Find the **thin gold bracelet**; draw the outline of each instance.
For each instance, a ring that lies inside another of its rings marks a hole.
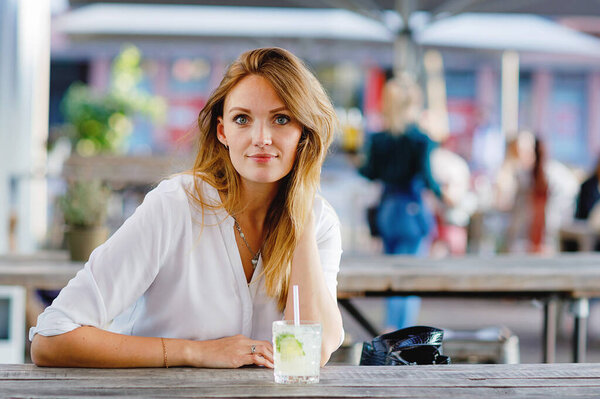
[[[169,368],[167,355],[166,344],[165,346],[164,338],[161,337],[161,341],[163,350],[164,366],[165,368]]]

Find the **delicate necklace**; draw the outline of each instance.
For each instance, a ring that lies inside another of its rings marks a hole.
[[[256,268],[259,258],[261,254],[261,249],[260,249],[255,253],[251,248],[245,237],[245,236],[237,220],[237,219],[234,218],[234,225],[239,234],[246,246],[250,253],[254,254],[254,255],[251,260],[253,270]]]

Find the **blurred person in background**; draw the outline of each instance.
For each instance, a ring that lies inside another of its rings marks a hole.
[[[534,152],[535,140],[535,136],[527,130],[516,132],[513,136],[506,144],[505,158],[501,167],[496,177],[494,185],[492,189],[489,207],[497,211],[498,215],[496,229],[493,234],[496,241],[496,246],[500,252],[509,252],[510,247],[514,250],[518,226],[513,220],[513,215],[520,184],[524,184],[528,181],[535,158]]]
[[[490,181],[495,177],[503,162],[505,155],[504,149],[506,140],[503,132],[496,124],[492,122],[491,111],[484,107],[482,107],[477,110],[476,116],[477,124],[473,134],[472,146],[470,163],[471,169],[475,175],[485,175]]]
[[[471,214],[476,210],[477,200],[474,193],[470,189],[470,183],[471,175],[468,164],[462,157],[448,149],[443,141],[440,146],[431,153],[431,162],[434,179],[439,183],[447,201],[437,203],[436,212],[437,234],[432,247],[432,256],[439,257],[450,255],[465,255],[467,247],[467,227],[469,223]]]
[[[524,170],[517,174],[518,186],[510,223],[506,237],[508,251],[515,252],[550,253],[558,251],[558,234],[561,224],[572,219],[573,212],[578,186],[577,178],[566,166],[557,161],[550,159],[545,142],[537,137],[533,148],[533,161],[529,171]],[[526,160],[530,155],[524,155]]]
[[[575,218],[581,220],[587,220],[590,216],[595,208],[597,208],[598,200],[600,200],[600,159],[599,157],[594,171],[581,185],[579,191],[575,215]]]
[[[496,177],[496,181],[494,193],[494,202],[493,206],[500,211],[507,212],[511,211],[514,207],[520,181],[524,180],[531,170],[535,159],[534,151],[535,141],[535,136],[528,131],[520,131],[506,143],[506,155],[501,167]]]
[[[375,216],[375,221],[381,236],[386,254],[401,254],[421,256],[428,256],[435,227],[435,221],[432,210],[423,197],[428,189],[442,199],[442,191],[432,175],[430,160],[430,155],[435,144],[416,124],[422,110],[422,92],[416,82],[407,76],[401,76],[390,80],[385,84],[382,95],[382,113],[385,131],[373,134],[366,150],[367,160],[358,172],[370,179],[382,181],[384,187],[380,203]],[[406,327],[415,324],[420,306],[420,298],[416,297],[390,298],[387,303],[386,330]]]
[[[599,157],[594,172],[581,184],[577,198],[575,217],[576,219],[585,221],[590,228],[597,234],[600,230],[600,159]],[[594,244],[594,250],[600,250],[600,241],[596,236]]]

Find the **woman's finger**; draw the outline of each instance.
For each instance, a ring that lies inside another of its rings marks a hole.
[[[257,353],[256,353],[252,355],[252,362],[257,365],[262,366],[264,366],[270,368],[274,368],[273,362],[265,357]]]
[[[272,352],[273,346],[272,348],[272,343],[269,341],[260,341],[261,345],[262,344]]]
[[[254,345],[256,349],[256,353],[258,353],[269,360],[269,361],[273,362],[273,353],[272,346],[269,342],[265,341],[257,341]]]
[[[271,362],[273,362],[273,354],[271,350],[267,347],[261,345],[260,348],[260,350],[257,349],[257,353],[258,353],[265,358]]]
[[[265,349],[266,354],[268,354],[272,361],[273,355],[273,348],[271,342],[267,341],[260,341],[263,346]]]

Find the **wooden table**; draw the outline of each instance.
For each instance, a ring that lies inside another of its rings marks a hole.
[[[81,179],[87,180],[98,179],[110,184],[113,189],[130,186],[149,186],[157,184],[164,178],[187,169],[193,165],[194,158],[192,154],[181,153],[169,155],[135,156],[111,155],[102,155],[86,157],[75,155],[70,156],[63,164],[62,175],[66,180]]]
[[[34,288],[41,289],[62,289],[68,282],[83,266],[84,262],[72,262],[68,260],[68,255],[66,252],[54,251],[26,255],[11,254],[7,255],[0,255],[0,285],[18,285],[30,289]]]
[[[493,297],[513,297],[536,298],[544,301],[544,319],[543,352],[545,362],[553,362],[555,357],[557,306],[559,300],[571,300],[575,321],[573,345],[573,361],[584,362],[587,336],[588,298],[600,296],[600,253],[570,253],[547,257],[524,255],[499,255],[491,258],[465,257],[435,260],[398,256],[344,256],[338,278],[339,301],[357,321],[375,335],[379,333],[352,304],[351,298],[366,296],[418,295],[425,296]],[[50,253],[30,256],[0,256],[0,285],[19,285],[27,287],[54,289],[62,288],[84,264],[68,261],[65,254]]]
[[[338,278],[339,303],[348,310],[359,323],[375,336],[378,332],[351,303],[351,298],[363,296],[378,296],[411,295],[428,296],[537,298],[544,301],[544,320],[543,353],[545,362],[553,362],[555,357],[557,306],[558,300],[569,300],[575,319],[575,325],[573,341],[573,362],[585,362],[587,320],[589,312],[588,298],[600,296],[600,253],[563,253],[548,257],[529,255],[499,255],[487,258],[469,256],[435,260],[401,256],[344,256]]]
[[[41,368],[31,365],[0,365],[0,395],[4,397],[68,398],[113,397],[165,398],[260,397],[350,397],[373,398],[377,397],[428,398],[537,398],[596,397],[600,391],[600,364],[530,364],[526,365],[460,365],[438,366],[329,366],[321,369],[321,383],[310,385],[279,385],[274,383],[272,369],[248,368],[229,370],[179,368],[161,369],[89,369]]]

